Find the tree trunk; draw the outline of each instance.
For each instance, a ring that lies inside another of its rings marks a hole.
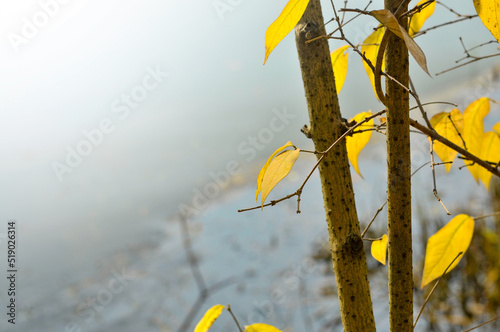
[[[388,200],[389,276],[389,302],[390,330],[400,332],[413,330],[413,283],[412,260],[411,194],[411,166],[409,120],[409,93],[393,81],[386,79],[387,133],[387,167],[388,177],[387,196]],[[385,58],[386,62],[385,68],[387,74],[393,77],[407,87],[409,82],[409,73],[408,52],[403,40],[391,33],[386,50]],[[403,0],[385,0],[385,8],[394,13]],[[407,28],[407,19],[402,19],[401,25]],[[402,12],[408,10],[403,8]]]
[[[344,331],[366,332],[375,331],[375,325],[370,294],[366,261],[357,215],[345,141],[342,141],[324,158],[319,167],[333,263]],[[307,132],[313,140],[317,151],[324,151],[343,133],[343,129],[327,39],[319,39],[308,44],[306,41],[326,33],[319,0],[311,0],[302,18],[295,29],[297,47],[311,124]]]

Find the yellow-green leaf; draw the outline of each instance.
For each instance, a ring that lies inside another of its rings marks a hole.
[[[500,42],[500,2],[496,0],[474,0],[474,6],[478,15],[481,19],[484,25],[485,25],[495,38],[496,40]]]
[[[488,98],[484,97],[478,99],[470,104],[465,110],[463,116],[464,125],[463,132],[463,138],[465,142],[466,148],[469,152],[477,156],[481,155],[482,144],[484,133],[483,119],[489,112],[490,106]],[[477,183],[479,180],[479,172],[482,167],[476,164],[473,164],[467,167],[476,181]],[[471,164],[471,161],[466,161],[465,164]]]
[[[264,64],[265,64],[271,52],[281,41],[297,24],[301,18],[310,0],[289,0],[285,7],[279,16],[268,28],[265,35],[265,57]]]
[[[358,158],[359,154],[371,138],[372,132],[370,130],[358,133],[356,131],[368,129],[373,128],[373,119],[369,120],[360,126],[356,128],[355,133],[351,136],[346,136],[346,146],[349,160],[356,171],[360,176],[362,176],[359,169],[358,162]],[[353,118],[348,121],[356,121],[357,124],[366,118],[373,114],[370,112],[363,112],[358,114]]]
[[[208,310],[206,312],[202,319],[199,322],[196,326],[194,330],[194,332],[207,332],[210,328],[215,320],[219,317],[224,307],[224,306],[219,304],[212,307]]]
[[[281,332],[280,330],[273,326],[267,324],[261,323],[257,323],[247,326],[245,326],[245,328],[244,332]]]
[[[429,121],[438,134],[446,138],[458,146],[463,147],[463,142],[459,135],[463,133],[463,117],[461,113],[458,109],[454,109],[450,112],[442,112],[435,115]],[[434,151],[444,164],[447,172],[448,172],[453,164],[446,162],[453,162],[458,152],[435,140],[433,147]]]
[[[422,27],[427,19],[432,15],[435,9],[436,2],[433,2],[429,5],[428,5],[419,12],[418,12],[411,17],[410,22],[409,29],[409,33],[412,37],[418,32],[419,32]],[[422,0],[416,5],[418,6],[428,1],[429,0]]]
[[[378,261],[384,265],[386,265],[386,260],[387,248],[388,238],[386,234],[384,234],[380,240],[373,241],[371,247],[371,253],[374,258]]]
[[[289,140],[286,144],[276,150],[269,158],[261,169],[257,179],[256,202],[257,200],[258,202],[258,196],[261,191],[262,187],[262,183],[263,179],[268,167],[275,155],[276,155],[288,147],[292,147],[294,145]]]
[[[421,288],[425,287],[429,283],[442,275],[450,264],[460,252],[465,253],[468,248],[472,238],[474,230],[474,219],[466,214],[460,214],[453,218],[450,222],[429,238],[426,249],[426,253]],[[448,272],[457,266],[463,256],[463,254],[453,262],[446,272]]]
[[[479,156],[481,159],[489,162],[496,163],[500,162],[500,136],[493,132],[486,132],[483,137],[481,152]],[[489,185],[492,175],[492,173],[481,167],[478,172],[479,179],[481,180],[489,191]]]
[[[365,56],[371,63],[375,68],[377,56],[380,44],[384,34],[384,29],[380,27],[367,37],[363,43],[361,47],[361,53],[365,54]],[[372,70],[368,64],[363,61],[363,64],[371,83],[374,92],[376,97],[378,98],[375,86],[374,78],[374,74]],[[385,69],[385,62],[382,58],[382,65],[381,70],[384,71]]]
[[[341,90],[346,78],[348,62],[348,53],[345,51],[350,47],[348,44],[337,49],[331,53],[331,59],[335,80],[337,95]]]
[[[299,155],[300,149],[296,149],[294,150],[287,150],[282,152],[275,157],[271,162],[263,178],[262,187],[261,206],[263,206],[266,199],[268,195],[276,185],[278,183],[285,177],[288,175]]]
[[[375,10],[370,12],[371,15],[376,18],[376,19],[404,41],[406,46],[419,66],[430,76],[427,68],[427,64],[425,55],[421,49],[416,42],[412,39],[408,33],[398,22],[394,15],[387,9],[381,10]]]
[[[499,135],[500,135],[500,122],[499,122],[493,126],[493,130]]]

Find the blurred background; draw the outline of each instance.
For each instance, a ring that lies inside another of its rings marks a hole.
[[[300,216],[295,214],[296,202],[290,201],[262,211],[236,213],[238,209],[255,206],[255,181],[259,169],[272,152],[289,140],[303,149],[314,149],[299,129],[309,121],[293,34],[284,39],[263,67],[265,30],[279,15],[287,1],[242,0],[198,1],[124,1],[0,0],[0,106],[1,200],[0,219],[0,269],[7,271],[6,236],[8,219],[18,221],[17,323],[14,327],[5,320],[6,278],[0,280],[0,302],[3,308],[0,331],[191,331],[203,312],[215,303],[230,304],[242,324],[266,322],[288,331],[341,329],[330,264],[322,262],[327,237],[320,187],[316,173],[305,188]],[[498,61],[492,57],[436,77],[435,73],[452,67],[464,54],[459,35],[468,49],[494,39],[477,17],[464,22],[443,27],[416,38],[426,55],[432,79],[412,62],[412,77],[422,101],[450,101],[462,109],[481,96],[499,100]],[[360,166],[364,179],[353,173],[360,220],[365,226],[386,198],[384,136],[374,134],[369,146],[360,154]],[[439,169],[438,190],[453,215],[466,210],[473,216],[491,212],[490,195],[465,169],[453,168],[449,175]],[[339,98],[345,119],[367,110],[381,111],[359,57],[351,52],[347,77]],[[425,168],[416,174],[413,189],[416,230],[423,220],[450,220],[433,196],[430,168]],[[387,329],[386,268],[371,260],[378,328]],[[269,198],[279,198],[295,190],[314,164],[314,157],[301,157],[291,173]],[[361,44],[377,24],[373,19],[362,17],[346,27],[347,38]],[[415,135],[412,167],[416,169],[429,160],[427,138]],[[439,4],[424,28],[457,19],[456,15]],[[440,320],[446,328],[474,326],[492,315],[467,316],[459,321]],[[475,15],[473,2],[442,1],[461,14]],[[213,326],[218,331],[236,330],[227,312]],[[499,107],[494,104],[486,120],[486,131],[499,120]],[[497,43],[475,49],[474,56],[497,53]],[[385,232],[383,211],[372,228],[374,237]],[[426,244],[416,241],[416,274]],[[322,1],[326,21],[334,15],[329,1]],[[429,113],[451,110],[452,106],[436,105],[428,108]],[[383,1],[374,1],[368,9],[381,9]],[[433,321],[428,317],[419,328],[427,330]],[[348,7],[364,7],[367,3],[349,2]],[[331,50],[344,44],[333,39]]]

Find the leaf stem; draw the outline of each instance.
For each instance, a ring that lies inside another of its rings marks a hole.
[[[237,326],[239,331],[242,332],[243,332],[243,331],[238,321],[232,311],[231,308],[230,304],[228,304],[226,308],[228,310],[231,315]]]

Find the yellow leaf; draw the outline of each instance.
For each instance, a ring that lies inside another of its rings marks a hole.
[[[286,144],[279,148],[271,155],[262,168],[258,176],[257,180],[256,201],[258,201],[258,196],[262,188],[262,182],[267,169],[272,160],[274,156],[288,147],[292,147],[293,145],[289,140]]]
[[[474,230],[474,219],[466,214],[460,214],[453,218],[450,222],[429,238],[426,249],[426,253],[421,288],[425,287],[429,283],[442,275],[450,264],[460,252],[465,253],[468,248],[472,238]],[[464,254],[455,260],[448,269],[447,273],[457,266]]]
[[[474,6],[478,15],[481,19],[484,25],[485,25],[495,38],[496,40],[500,42],[500,2],[496,0],[474,0]]]
[[[358,158],[359,154],[371,138],[372,131],[365,131],[360,133],[356,133],[351,136],[346,136],[346,146],[349,160],[356,171],[360,176],[362,176],[359,169],[358,162]],[[357,124],[366,118],[373,114],[370,112],[363,112],[358,114],[353,118],[348,121],[356,121]],[[361,125],[362,126],[357,127],[355,131],[373,128],[374,119],[370,119],[370,120]]]
[[[289,0],[285,7],[279,16],[268,28],[265,35],[265,57],[264,64],[265,64],[271,52],[281,41],[297,24],[301,18],[310,0]]]
[[[496,163],[500,162],[500,136],[493,132],[486,132],[483,137],[481,152],[480,156],[479,154],[480,159],[490,162]],[[478,175],[480,179],[484,184],[488,190],[491,177],[492,177],[492,173],[481,167],[478,172]]]
[[[380,27],[366,38],[361,47],[361,53],[365,54],[365,57],[371,62],[374,67],[376,66],[376,61],[380,43],[383,37],[384,33],[384,29]],[[372,85],[375,95],[378,98],[376,91],[374,79],[374,74],[372,70],[368,64],[363,61],[363,64]],[[382,65],[381,70],[384,71],[385,69],[385,62],[382,58]]]
[[[273,326],[267,324],[261,323],[257,323],[247,326],[245,326],[245,331],[243,332],[281,332],[280,330]]]
[[[285,177],[287,176],[293,166],[299,155],[300,149],[293,150],[287,150],[282,152],[275,157],[271,162],[263,178],[262,187],[261,206],[263,206],[266,199],[268,195],[276,185],[278,183]]]
[[[331,53],[331,58],[334,75],[337,94],[341,91],[346,77],[347,72],[348,58],[348,52],[344,52],[350,47],[348,44],[337,49]]]
[[[461,113],[458,109],[454,109],[450,112],[442,112],[435,115],[429,121],[438,134],[446,138],[457,145],[463,148],[463,142],[459,135],[463,133],[463,117]],[[435,140],[433,150],[445,165],[447,173],[453,164],[446,162],[453,162],[458,152]]]
[[[500,135],[500,122],[499,122],[493,126],[493,130],[499,135]]]
[[[416,42],[412,39],[408,33],[398,22],[394,15],[387,9],[381,10],[374,10],[369,13],[374,17],[391,31],[404,41],[406,46],[419,66],[430,76],[427,68],[427,64],[425,55],[421,49]]]
[[[387,246],[388,238],[386,234],[384,234],[380,240],[374,241],[372,242],[371,249],[371,253],[374,258],[378,261],[384,265],[386,265],[386,260]]]
[[[465,142],[466,148],[469,152],[477,156],[481,155],[481,151],[484,132],[483,119],[489,112],[490,107],[488,98],[483,97],[471,103],[465,110],[463,116],[464,125],[463,132],[463,138]],[[477,183],[479,180],[479,174],[481,166],[474,164],[467,167],[476,181]],[[466,164],[470,164],[470,161],[466,161]]]
[[[429,5],[428,5],[423,9],[412,16],[410,20],[409,31],[410,36],[414,36],[417,32],[419,32],[422,27],[427,19],[432,15],[435,9],[436,2],[433,2]],[[416,5],[418,6],[428,1],[429,0],[422,0]]]
[[[219,304],[212,307],[208,310],[206,312],[202,319],[199,322],[196,326],[194,330],[194,332],[207,332],[210,328],[215,320],[219,317],[221,313],[224,308],[224,306]]]

